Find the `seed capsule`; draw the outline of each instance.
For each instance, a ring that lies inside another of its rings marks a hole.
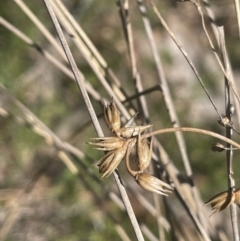
[[[117,137],[104,137],[102,138],[91,138],[96,142],[87,142],[87,143],[95,146],[98,147],[94,149],[96,149],[104,151],[111,151],[118,148],[122,147],[125,142]]]
[[[120,116],[116,105],[113,101],[112,103],[107,103],[104,107],[104,113],[105,121],[108,126],[108,127],[111,132],[115,132],[119,130],[121,125]]]
[[[211,150],[215,152],[221,152],[225,150],[226,149],[225,146],[219,143],[215,143],[213,144],[212,145]]]
[[[124,157],[126,153],[128,145],[128,143],[126,143],[121,147],[119,148],[109,152],[102,158],[98,161],[97,166],[99,166],[99,172],[104,174],[102,176],[102,177],[109,176],[117,167],[120,163]]]
[[[137,165],[139,169],[140,172],[143,172],[149,165],[151,161],[152,153],[152,146],[153,140],[152,138],[150,144],[149,141],[145,138],[142,139],[139,132],[138,137],[137,150],[137,154],[138,158],[137,159]]]
[[[204,204],[210,204],[212,208],[212,210],[216,210],[210,215],[212,215],[217,212],[221,211],[227,207],[232,203],[235,201],[235,196],[234,192],[230,189],[230,190],[220,193],[211,198],[211,199]]]
[[[167,193],[167,192],[171,193],[173,189],[170,185],[162,181],[155,177],[145,173],[139,173],[135,178],[136,182],[140,185],[139,186],[146,190],[157,193],[163,195],[168,196]]]
[[[223,115],[222,116],[222,117],[217,120],[219,124],[225,127],[229,127],[233,128],[233,122],[229,120],[227,116]]]

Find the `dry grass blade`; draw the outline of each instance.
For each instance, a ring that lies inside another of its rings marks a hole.
[[[63,48],[65,52],[70,64],[77,82],[79,86],[79,88],[82,93],[84,99],[91,118],[96,131],[99,137],[103,137],[104,136],[101,128],[93,108],[90,100],[86,91],[83,81],[79,75],[77,67],[70,50],[68,46],[64,36],[62,30],[54,13],[50,3],[48,0],[44,0],[44,2],[52,20],[60,39]],[[120,178],[115,172],[114,176],[121,195],[131,222],[137,238],[139,241],[144,240],[133,210],[124,187],[123,187],[121,183]]]
[[[239,0],[234,0],[235,5],[235,9],[237,17],[237,21],[238,29],[239,39],[240,37],[240,7]]]
[[[74,174],[78,174],[80,170],[76,166],[74,162],[68,157],[67,153],[71,153],[76,156],[81,160],[85,158],[85,154],[78,149],[67,143],[62,141],[33,114],[23,105],[13,97],[9,95],[9,94],[5,89],[1,87],[0,89],[1,97],[1,104],[2,102],[1,108],[11,115],[15,116],[16,119],[20,120],[22,119],[21,123],[28,123],[27,127],[29,127],[35,132],[39,135],[43,136],[48,144],[52,145],[59,150],[57,154],[61,160],[65,163],[66,167]],[[11,214],[5,223],[4,227],[2,229],[1,233],[3,237],[6,237],[14,223],[17,221],[18,215],[17,209],[13,208]],[[89,169],[84,163],[78,163],[84,165],[85,171]],[[97,178],[97,183],[99,182]]]
[[[91,52],[87,47],[84,42],[80,39],[78,35],[70,23],[61,11],[53,1],[53,7],[61,23],[65,28],[69,35],[73,36],[72,40],[76,45],[76,46],[79,50],[83,56],[84,58],[92,69],[95,74],[101,83],[102,85],[111,97],[113,98],[122,114],[128,119],[131,117],[122,104],[106,79],[103,72],[96,59],[92,57],[92,53]]]
[[[201,223],[200,223],[199,219],[195,213],[194,205],[192,197],[191,192],[188,185],[187,186],[180,183],[179,178],[178,179],[179,172],[172,162],[173,161],[170,161],[168,156],[166,152],[160,144],[158,144],[158,146],[160,154],[161,161],[166,168],[166,170],[174,185],[175,191],[177,193],[178,197],[179,200],[187,212],[188,212],[189,216],[192,220],[196,228],[202,236],[203,239],[206,240],[210,241],[210,239],[208,235],[207,230],[206,231]],[[175,129],[179,129],[177,128],[170,128],[171,130]],[[147,135],[149,134],[144,134]]]
[[[158,10],[154,2],[151,0],[151,3],[153,7],[153,9],[161,23],[167,31],[173,40],[176,44],[179,49],[189,64],[189,65],[193,71],[199,82],[209,99],[212,105],[220,118],[221,118],[221,116],[214,102],[201,78],[196,68],[186,52],[178,40],[170,29]]]
[[[115,226],[116,230],[123,241],[131,241],[131,239],[130,239],[125,231],[120,225],[117,225]]]
[[[141,223],[141,228],[146,237],[151,241],[158,241],[159,240],[151,231],[146,225],[142,224]]]
[[[211,24],[211,25],[216,41],[217,39],[218,45],[218,47],[220,43],[218,42],[220,41],[219,36],[219,29],[216,23],[216,17],[214,13],[211,8],[210,3],[208,0],[203,0],[203,3],[208,17],[209,17]],[[234,103],[236,107],[236,112],[237,116],[238,124],[240,124],[240,104],[235,94],[234,96]],[[235,82],[234,77],[232,71],[232,67],[230,66],[231,64],[229,60],[229,56],[226,56],[228,60],[230,68],[229,69],[229,74],[231,77],[232,82],[233,80],[233,82],[235,86]]]
[[[120,16],[122,18],[122,22],[125,35],[125,39],[127,44],[128,49],[131,63],[132,74],[132,78],[134,82],[136,91],[138,93],[143,91],[143,87],[141,77],[138,69],[137,66],[136,56],[134,46],[133,34],[131,22],[130,17],[129,3],[128,0],[125,1],[122,5],[121,0],[117,0],[117,4],[119,7]],[[146,100],[144,96],[139,96],[138,106],[138,110],[142,113],[143,113],[146,123],[149,123],[149,113]]]
[[[233,152],[232,148],[230,144],[227,144],[227,148],[231,149],[226,151],[227,170],[228,180],[228,186],[229,190],[235,189],[235,184],[233,168]],[[225,40],[224,31],[223,27],[222,27],[219,32],[219,37],[220,47],[222,55],[224,65],[227,73],[230,73],[229,66],[229,64],[227,56],[227,52],[225,44]],[[235,204],[231,204],[230,209],[231,217],[233,232],[234,239],[235,241],[239,241],[239,238],[238,223],[236,206]],[[225,77],[225,100],[226,116],[231,122],[231,107],[230,88],[228,80]],[[228,127],[226,127],[226,137],[230,139],[232,138],[232,128]]]
[[[115,100],[121,111],[126,117],[126,118],[130,118],[129,114],[118,100],[118,99],[103,76],[103,71],[99,71],[99,66],[97,65],[96,67],[96,60],[94,63],[94,59],[91,58],[92,54],[85,48],[84,44],[81,44],[79,40],[77,45],[79,48],[81,45],[81,52],[83,52],[85,57],[89,64],[93,69],[97,76],[100,80],[103,85],[108,92],[110,96],[114,97]],[[42,33],[48,40],[56,49],[60,54],[61,56],[63,52],[62,50],[57,42],[46,28],[39,20],[29,9],[21,0],[15,0],[27,15],[36,25]],[[66,28],[68,31],[72,29],[72,31],[74,30],[70,27],[72,26],[66,23],[68,22],[63,20],[63,22],[62,23],[66,25],[67,24],[67,28]],[[57,12],[60,19],[60,20],[65,18],[64,17],[58,10]],[[77,34],[74,33],[76,32],[70,33],[77,38]],[[78,69],[81,78],[85,78],[84,77]],[[55,8],[56,9],[56,5],[53,5]],[[65,61],[66,61],[66,57],[64,56]],[[85,85],[89,88],[88,83],[87,85]],[[58,66],[60,65],[59,63]]]
[[[151,32],[151,27],[147,20],[147,15],[145,7],[142,5],[142,1],[138,1],[140,10],[141,11],[145,26],[148,37],[149,37],[154,57],[157,67],[159,74],[161,82],[162,81],[160,89],[164,93],[164,97],[167,108],[169,111],[171,120],[175,127],[180,125],[179,124],[178,120],[173,103],[171,100],[171,96],[169,90],[168,92],[168,87],[167,82],[165,78],[164,73],[161,66],[161,62],[157,52],[156,50],[156,46]],[[185,146],[183,136],[181,133],[176,133],[177,140],[179,144],[181,153],[183,158],[187,173],[190,177],[192,176],[191,167],[188,160]],[[197,203],[200,216],[201,218],[200,204],[199,197],[196,188],[193,187],[193,195],[195,196],[196,202]],[[159,236],[162,237],[162,231]],[[202,222],[206,223],[206,219],[205,222],[201,219]],[[160,233],[160,228],[159,231]]]
[[[2,85],[0,85],[1,103],[1,108],[7,112],[5,113],[8,113],[15,117],[16,120],[20,121],[20,123],[25,124],[29,127],[36,133],[44,138],[46,142],[50,145],[52,145],[58,149],[61,150],[67,151],[75,155],[81,159],[85,157],[85,154],[78,149],[66,142],[64,142],[57,136],[42,122],[29,110],[20,102],[12,96],[10,94]]]
[[[28,199],[34,191],[36,185],[39,180],[44,172],[50,167],[49,163],[45,164],[41,167],[42,168],[37,169],[31,177],[30,180],[28,180],[23,189],[19,191],[14,194],[12,199],[13,199],[11,206],[10,212],[8,213],[7,217],[0,230],[0,237],[2,240],[6,240],[6,237],[7,239],[9,233],[19,218],[20,218],[22,210],[25,204],[28,200]]]
[[[156,44],[155,39],[154,39],[150,22],[148,18],[146,7],[144,5],[142,0],[138,0],[139,9],[141,13],[145,28],[150,44],[154,59],[158,73],[159,79],[160,84],[166,106],[166,107],[169,111],[169,115],[172,123],[173,123],[173,127],[179,127],[180,125],[179,119],[176,112],[172,98],[169,88],[168,83],[166,79],[161,60],[158,53]],[[176,132],[175,134],[180,151],[183,161],[187,176],[191,179],[192,183],[192,190],[198,209],[198,216],[199,216],[202,223],[203,224],[204,223],[204,219],[201,212],[201,207],[199,195],[197,189],[194,184],[194,182],[192,178],[193,174],[191,166],[189,160],[186,146],[183,134],[179,132]]]
[[[58,21],[49,1],[48,0],[44,1],[44,2],[51,18],[55,28],[59,36],[60,41],[65,52],[67,58],[71,67],[80,91],[81,91],[83,97],[86,104],[87,109],[92,120],[96,131],[97,132],[99,137],[103,137],[104,136],[101,128],[90,100],[88,94],[86,90],[84,81],[82,77],[79,73],[78,69],[73,57],[66,40]]]
[[[210,204],[212,206],[212,210],[216,210],[209,216],[211,216],[217,212],[219,212],[221,211],[230,205],[235,201],[235,197],[234,192],[232,189],[228,189],[230,190],[218,194],[213,197],[205,203],[206,205]]]
[[[64,65],[55,57],[46,50],[36,43],[22,32],[4,19],[5,18],[0,17],[0,24],[7,28],[10,31],[20,38],[22,40],[31,47],[33,47],[45,58],[49,61],[56,67],[70,78],[75,81],[76,81],[73,74],[71,70]],[[86,88],[89,93],[95,99],[100,101],[104,101],[104,100],[99,94],[91,85],[89,82],[87,82],[84,80]],[[80,72],[79,72],[82,78],[84,79],[84,77],[82,73]]]
[[[81,27],[79,23],[75,20],[69,12],[67,8],[65,7],[61,1],[57,0],[55,0],[55,2],[59,9],[66,17],[69,21],[69,22],[75,30],[76,32],[82,40],[86,47],[91,52],[91,56],[95,58],[96,59],[95,63],[98,64],[98,67],[106,79],[108,77],[111,82],[112,88],[114,92],[122,102],[125,98],[124,90],[120,90],[121,84],[117,77],[113,72],[103,57],[96,48],[93,44],[92,42],[84,31]]]
[[[156,218],[163,229],[164,230],[167,232],[170,232],[171,230],[171,229],[170,225],[168,221],[163,215],[161,217],[158,212],[155,206],[143,195],[136,190],[135,186],[134,186],[130,184],[130,186],[128,186],[128,188],[135,196],[140,203],[152,216]],[[158,197],[160,196],[158,195],[157,195]]]
[[[62,2],[59,0],[55,0],[51,2],[55,2],[59,8],[63,13],[69,21],[70,23],[71,24],[82,39],[93,55],[99,63],[103,68],[107,68],[107,64],[99,52],[88,37],[84,31],[81,27],[79,23],[77,23],[77,22],[69,12]]]
[[[35,25],[43,34],[48,40],[55,49],[56,49],[57,53],[59,53],[62,59],[66,62],[67,62],[67,60],[63,50],[57,41],[53,37],[49,31],[47,29],[35,15],[27,6],[22,0],[14,0],[14,1],[21,9],[30,19]]]
[[[6,219],[3,226],[2,227],[0,231],[0,238],[3,240],[5,240],[8,234],[15,223],[19,217],[20,212],[21,210],[21,206],[25,201],[26,197],[23,195],[19,195],[16,199],[10,213]]]
[[[215,56],[218,62],[220,67],[231,87],[234,93],[234,94],[240,103],[240,98],[237,92],[236,86],[235,86],[231,76],[229,72],[226,71],[221,60],[220,59],[209,35],[205,25],[205,21],[204,18],[200,4],[196,1],[195,0],[191,0],[191,1],[196,7],[201,17],[202,23],[203,28],[210,45],[211,49],[212,49]]]

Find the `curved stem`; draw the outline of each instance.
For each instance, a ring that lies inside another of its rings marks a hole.
[[[161,134],[167,133],[180,131],[183,132],[188,132],[197,133],[205,135],[212,136],[225,142],[232,145],[233,146],[239,149],[240,149],[240,144],[239,144],[232,140],[214,132],[209,131],[207,130],[195,128],[187,127],[177,127],[175,128],[167,128],[158,130],[142,135],[142,138],[146,138]]]
[[[134,177],[138,174],[138,171],[135,171],[131,169],[129,159],[130,154],[132,149],[136,143],[136,139],[133,139],[129,144],[127,149],[125,161],[126,167],[130,175]]]

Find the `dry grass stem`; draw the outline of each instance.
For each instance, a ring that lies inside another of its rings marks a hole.
[[[99,137],[103,137],[104,136],[101,128],[95,113],[88,95],[86,90],[84,84],[83,80],[79,74],[76,64],[74,60],[71,52],[63,34],[62,30],[54,13],[50,3],[48,0],[44,0],[44,2],[55,27],[58,34],[63,48],[68,59],[70,65],[72,69],[78,85],[80,90],[82,94],[87,108],[89,112],[89,114],[91,118],[96,131]],[[119,177],[118,178],[116,173],[115,176],[114,174],[115,180],[120,192],[128,214],[134,230],[137,238],[140,241],[144,240],[140,229],[134,213],[129,200],[126,192],[125,189],[120,182]]]
[[[76,1],[48,0],[33,3],[29,0],[15,0],[4,5],[0,12],[1,40],[4,46],[1,52],[2,64],[0,79],[0,122],[2,129],[0,140],[1,145],[0,180],[1,189],[0,234],[2,240],[24,240],[37,237],[48,240],[63,239],[94,239],[111,240],[117,237],[125,241],[133,240],[144,241],[144,237],[150,240],[208,241],[215,240],[227,241],[232,228],[234,241],[239,241],[237,208],[240,204],[240,190],[237,177],[239,173],[237,166],[239,152],[232,151],[239,150],[240,100],[235,81],[237,71],[236,30],[240,33],[239,0],[235,0],[235,17],[233,4],[206,0],[178,0],[173,4],[169,2],[117,0],[109,4],[93,1],[80,2]],[[217,218],[210,218],[200,192],[204,197],[214,195],[213,189],[225,190],[207,201]],[[217,139],[209,148],[205,136]],[[228,207],[231,215],[226,220],[222,210]],[[189,49],[187,54],[179,39]],[[68,80],[76,81],[80,92],[80,98],[75,83]],[[223,27],[216,27],[220,23],[225,27],[226,41]],[[55,29],[48,27],[51,20]],[[93,134],[92,123],[97,134]]]
[[[197,79],[208,97],[211,103],[219,117],[221,117],[221,116],[212,98],[209,93],[196,68],[186,52],[178,40],[169,27],[161,15],[156,6],[154,2],[151,0],[151,3],[153,7],[153,9],[161,23],[169,34],[185,58],[189,65],[193,71]]]
[[[235,190],[235,182],[233,168],[233,152],[230,144],[227,144],[227,148],[231,149],[226,151],[227,170],[228,180],[228,186],[229,190]],[[226,116],[229,120],[230,123],[233,115],[231,108],[232,107],[231,98],[230,88],[228,80],[225,77],[225,110]],[[224,29],[222,27],[219,32],[220,45],[220,49],[222,54],[223,62],[227,73],[230,73],[230,68],[227,56],[227,52],[226,48],[225,43]],[[234,239],[235,241],[239,241],[238,221],[237,217],[237,213],[236,206],[231,204],[230,209],[231,217],[233,232]],[[230,139],[232,138],[232,134],[233,125],[228,126],[227,124],[226,129],[226,137]]]

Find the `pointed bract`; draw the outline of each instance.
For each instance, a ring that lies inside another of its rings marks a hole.
[[[114,156],[114,151],[109,151],[111,152],[107,152],[96,164],[99,168],[99,172],[102,173],[104,173],[108,168]]]
[[[120,163],[124,157],[126,153],[128,145],[128,143],[125,143],[122,147],[115,150],[109,152],[102,158],[98,161],[97,166],[99,166],[99,172],[104,174],[102,176],[102,177],[109,176],[117,167]]]
[[[155,177],[145,173],[139,173],[135,178],[136,182],[140,185],[139,186],[146,190],[157,193],[163,195],[167,196],[167,192],[171,193],[173,189],[170,185],[162,181]]]
[[[137,165],[139,169],[140,172],[143,172],[149,165],[151,161],[152,153],[152,146],[153,140],[152,138],[150,144],[149,141],[145,138],[141,138],[140,133],[138,135],[137,153],[138,158],[137,159]]]
[[[110,131],[115,132],[119,130],[121,126],[120,115],[118,111],[118,109],[115,103],[113,102],[109,103],[108,102],[105,106],[104,104],[104,113],[105,121]]]
[[[232,203],[235,201],[235,196],[233,191],[232,190],[228,190],[228,191],[223,192],[216,195],[206,202],[205,205],[210,204],[212,208],[214,211],[210,216],[217,212],[221,211],[227,207]]]
[[[87,142],[88,144],[93,145],[97,147],[99,147],[95,149],[106,151],[109,151],[122,147],[125,142],[121,139],[117,137],[105,137],[101,138],[94,138],[92,139],[97,141],[93,142]]]

